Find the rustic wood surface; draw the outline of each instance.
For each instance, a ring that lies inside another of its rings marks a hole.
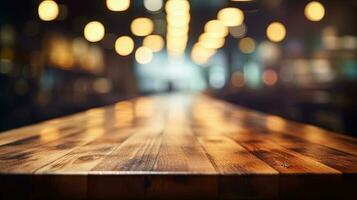
[[[138,199],[142,198],[153,199],[230,199],[323,198],[352,198],[357,196],[357,140],[312,126],[289,121],[281,118],[253,111],[202,95],[186,94],[174,94],[139,98],[120,102],[112,106],[92,109],[84,112],[5,132],[0,134],[0,199],[85,199]]]

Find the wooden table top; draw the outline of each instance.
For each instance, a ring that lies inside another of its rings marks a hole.
[[[92,109],[84,112],[5,132],[0,134],[0,188],[2,197],[25,195],[35,198],[47,197],[56,194],[55,197],[109,199],[118,197],[137,198],[155,198],[159,197],[190,198],[204,197],[209,198],[242,198],[311,197],[319,197],[321,191],[330,196],[355,195],[357,167],[357,140],[312,126],[289,121],[282,118],[261,113],[227,103],[204,95],[186,94],[168,95],[145,97],[119,102],[112,106]]]

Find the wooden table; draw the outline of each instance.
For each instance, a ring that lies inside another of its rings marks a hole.
[[[226,103],[204,95],[186,94],[174,94],[139,98],[128,101],[123,101],[111,106],[93,109],[73,115],[6,132],[0,134],[0,199],[46,199],[63,198],[80,199],[84,198],[103,199],[151,198],[156,199],[239,199],[329,197],[357,197],[357,140],[320,129],[316,127],[301,124]]]

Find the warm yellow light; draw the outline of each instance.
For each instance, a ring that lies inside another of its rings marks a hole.
[[[73,67],[74,61],[74,55],[72,49],[72,45],[66,38],[59,36],[57,37],[52,37],[49,42],[49,46],[50,48],[48,49],[49,61],[52,64],[58,67],[65,69],[69,69]]]
[[[43,127],[40,131],[40,139],[43,141],[47,142],[55,140],[59,138],[60,134],[60,132],[58,128],[54,126],[47,126]]]
[[[180,55],[184,54],[187,44],[188,38],[187,36],[183,37],[167,37],[167,50],[170,56],[182,56]]]
[[[203,33],[199,38],[199,42],[203,47],[208,48],[212,48],[217,49],[223,47],[223,46],[225,42],[225,38],[223,37],[216,37],[213,35],[209,33]]]
[[[308,3],[305,8],[305,15],[309,20],[314,21],[318,21],[322,20],[325,15],[325,9],[323,5],[319,2],[315,1],[311,1],[313,2]]]
[[[282,118],[275,116],[268,116],[266,119],[266,126],[269,130],[274,131],[275,131],[279,132],[284,130],[286,125],[286,123]]]
[[[255,40],[249,37],[247,37],[242,39],[241,39],[239,43],[239,47],[242,52],[248,54],[253,53],[255,50],[256,45]]]
[[[189,11],[190,7],[190,5],[188,1],[186,0],[168,0],[165,7],[166,12],[171,15],[174,15],[182,13],[187,13]]]
[[[193,62],[199,65],[203,65],[207,64],[207,63],[212,56],[216,53],[216,51],[215,49],[211,49],[203,47],[203,46],[198,43],[193,46],[191,54],[191,58]]]
[[[149,48],[154,52],[158,52],[161,51],[164,46],[164,39],[159,35],[148,35],[150,36],[146,36],[143,41],[143,46],[145,46]]]
[[[208,63],[209,59],[210,58],[200,57],[199,54],[195,53],[192,53],[191,56],[192,61],[196,64],[199,65],[204,65]]]
[[[185,51],[187,44],[187,39],[183,38],[167,38],[167,50],[170,55],[178,56],[182,55]]]
[[[105,29],[102,23],[101,23],[97,21],[92,21],[87,24],[84,29],[84,36],[88,41],[93,42],[97,42],[103,39],[103,38],[105,34]]]
[[[207,22],[204,28],[205,32],[207,32],[216,36],[217,37],[224,37],[228,35],[228,28],[219,20],[212,20],[208,22]]]
[[[139,36],[146,36],[152,33],[154,29],[154,25],[152,20],[148,18],[143,18],[143,17],[141,18],[136,18],[136,19],[132,21],[131,26],[131,30],[134,35]]]
[[[172,26],[168,25],[167,31],[167,35],[179,37],[181,36],[185,36],[187,35],[189,30],[189,26],[188,25],[180,27],[174,26]]]
[[[72,50],[74,54],[75,58],[78,62],[85,57],[88,51],[89,46],[88,45],[86,41],[80,37],[76,38],[72,41]]]
[[[188,14],[180,15],[168,15],[167,18],[167,23],[170,25],[168,26],[179,27],[184,27],[188,25],[190,21],[190,17],[189,12]]]
[[[132,52],[134,48],[134,41],[128,36],[122,36],[118,38],[115,43],[115,49],[118,54],[122,56],[126,56],[132,53]]]
[[[96,45],[91,45],[88,50],[85,57],[81,59],[80,63],[81,61],[82,66],[81,66],[84,70],[89,71],[93,73],[101,73],[104,67],[104,56],[102,51],[101,48]]]
[[[130,5],[130,0],[106,0],[106,4],[108,9],[112,11],[124,11],[128,9]]]
[[[175,45],[177,46],[170,44],[172,43],[168,43],[167,48],[168,51],[170,52],[174,52],[179,54],[184,53],[186,46],[186,44]]]
[[[187,45],[190,17],[189,9],[190,11],[190,3],[186,0],[168,0],[166,4],[165,8],[167,15],[166,20],[167,18],[167,27],[166,42],[168,54],[171,56],[181,56],[185,51]]]
[[[223,9],[219,11],[217,16],[218,20],[222,21],[224,25],[229,27],[238,26],[242,24],[244,20],[244,14],[240,9],[231,7],[229,8],[223,8]]]
[[[206,48],[199,43],[197,43],[193,46],[192,51],[193,53],[200,57],[205,58],[209,58],[213,56],[216,52],[216,50],[214,49]]]
[[[177,36],[167,35],[167,39],[166,37],[168,43],[170,43],[175,46],[181,46],[181,44],[187,45],[186,44],[188,40],[188,35],[181,36]]]
[[[286,29],[284,25],[278,22],[274,22],[269,25],[266,32],[267,36],[271,41],[275,42],[279,42],[283,40],[286,36]]]
[[[196,64],[199,65],[203,65],[208,64],[206,63],[210,60],[206,58],[199,57],[195,54],[192,54],[191,57],[192,61]]]
[[[151,62],[153,55],[152,50],[150,48],[143,46],[141,47],[140,47],[136,50],[135,57],[136,61],[141,64],[147,64]]]
[[[46,21],[50,21],[56,19],[59,13],[59,8],[58,4],[54,1],[50,0],[45,0],[40,3],[38,9],[38,14],[41,20]]]
[[[173,40],[168,39],[167,42],[167,46],[169,49],[170,50],[175,50],[180,51],[185,50],[186,46],[186,41],[182,40],[182,42],[176,42]]]

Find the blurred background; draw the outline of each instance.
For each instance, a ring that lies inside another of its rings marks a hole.
[[[137,96],[170,92],[204,92],[227,101],[261,111],[278,115],[292,120],[312,124],[344,134],[357,136],[357,0],[325,0],[317,1],[301,0],[297,1],[283,0],[114,0],[31,0],[22,1],[2,0],[0,7],[0,131],[6,130],[112,103]]]

